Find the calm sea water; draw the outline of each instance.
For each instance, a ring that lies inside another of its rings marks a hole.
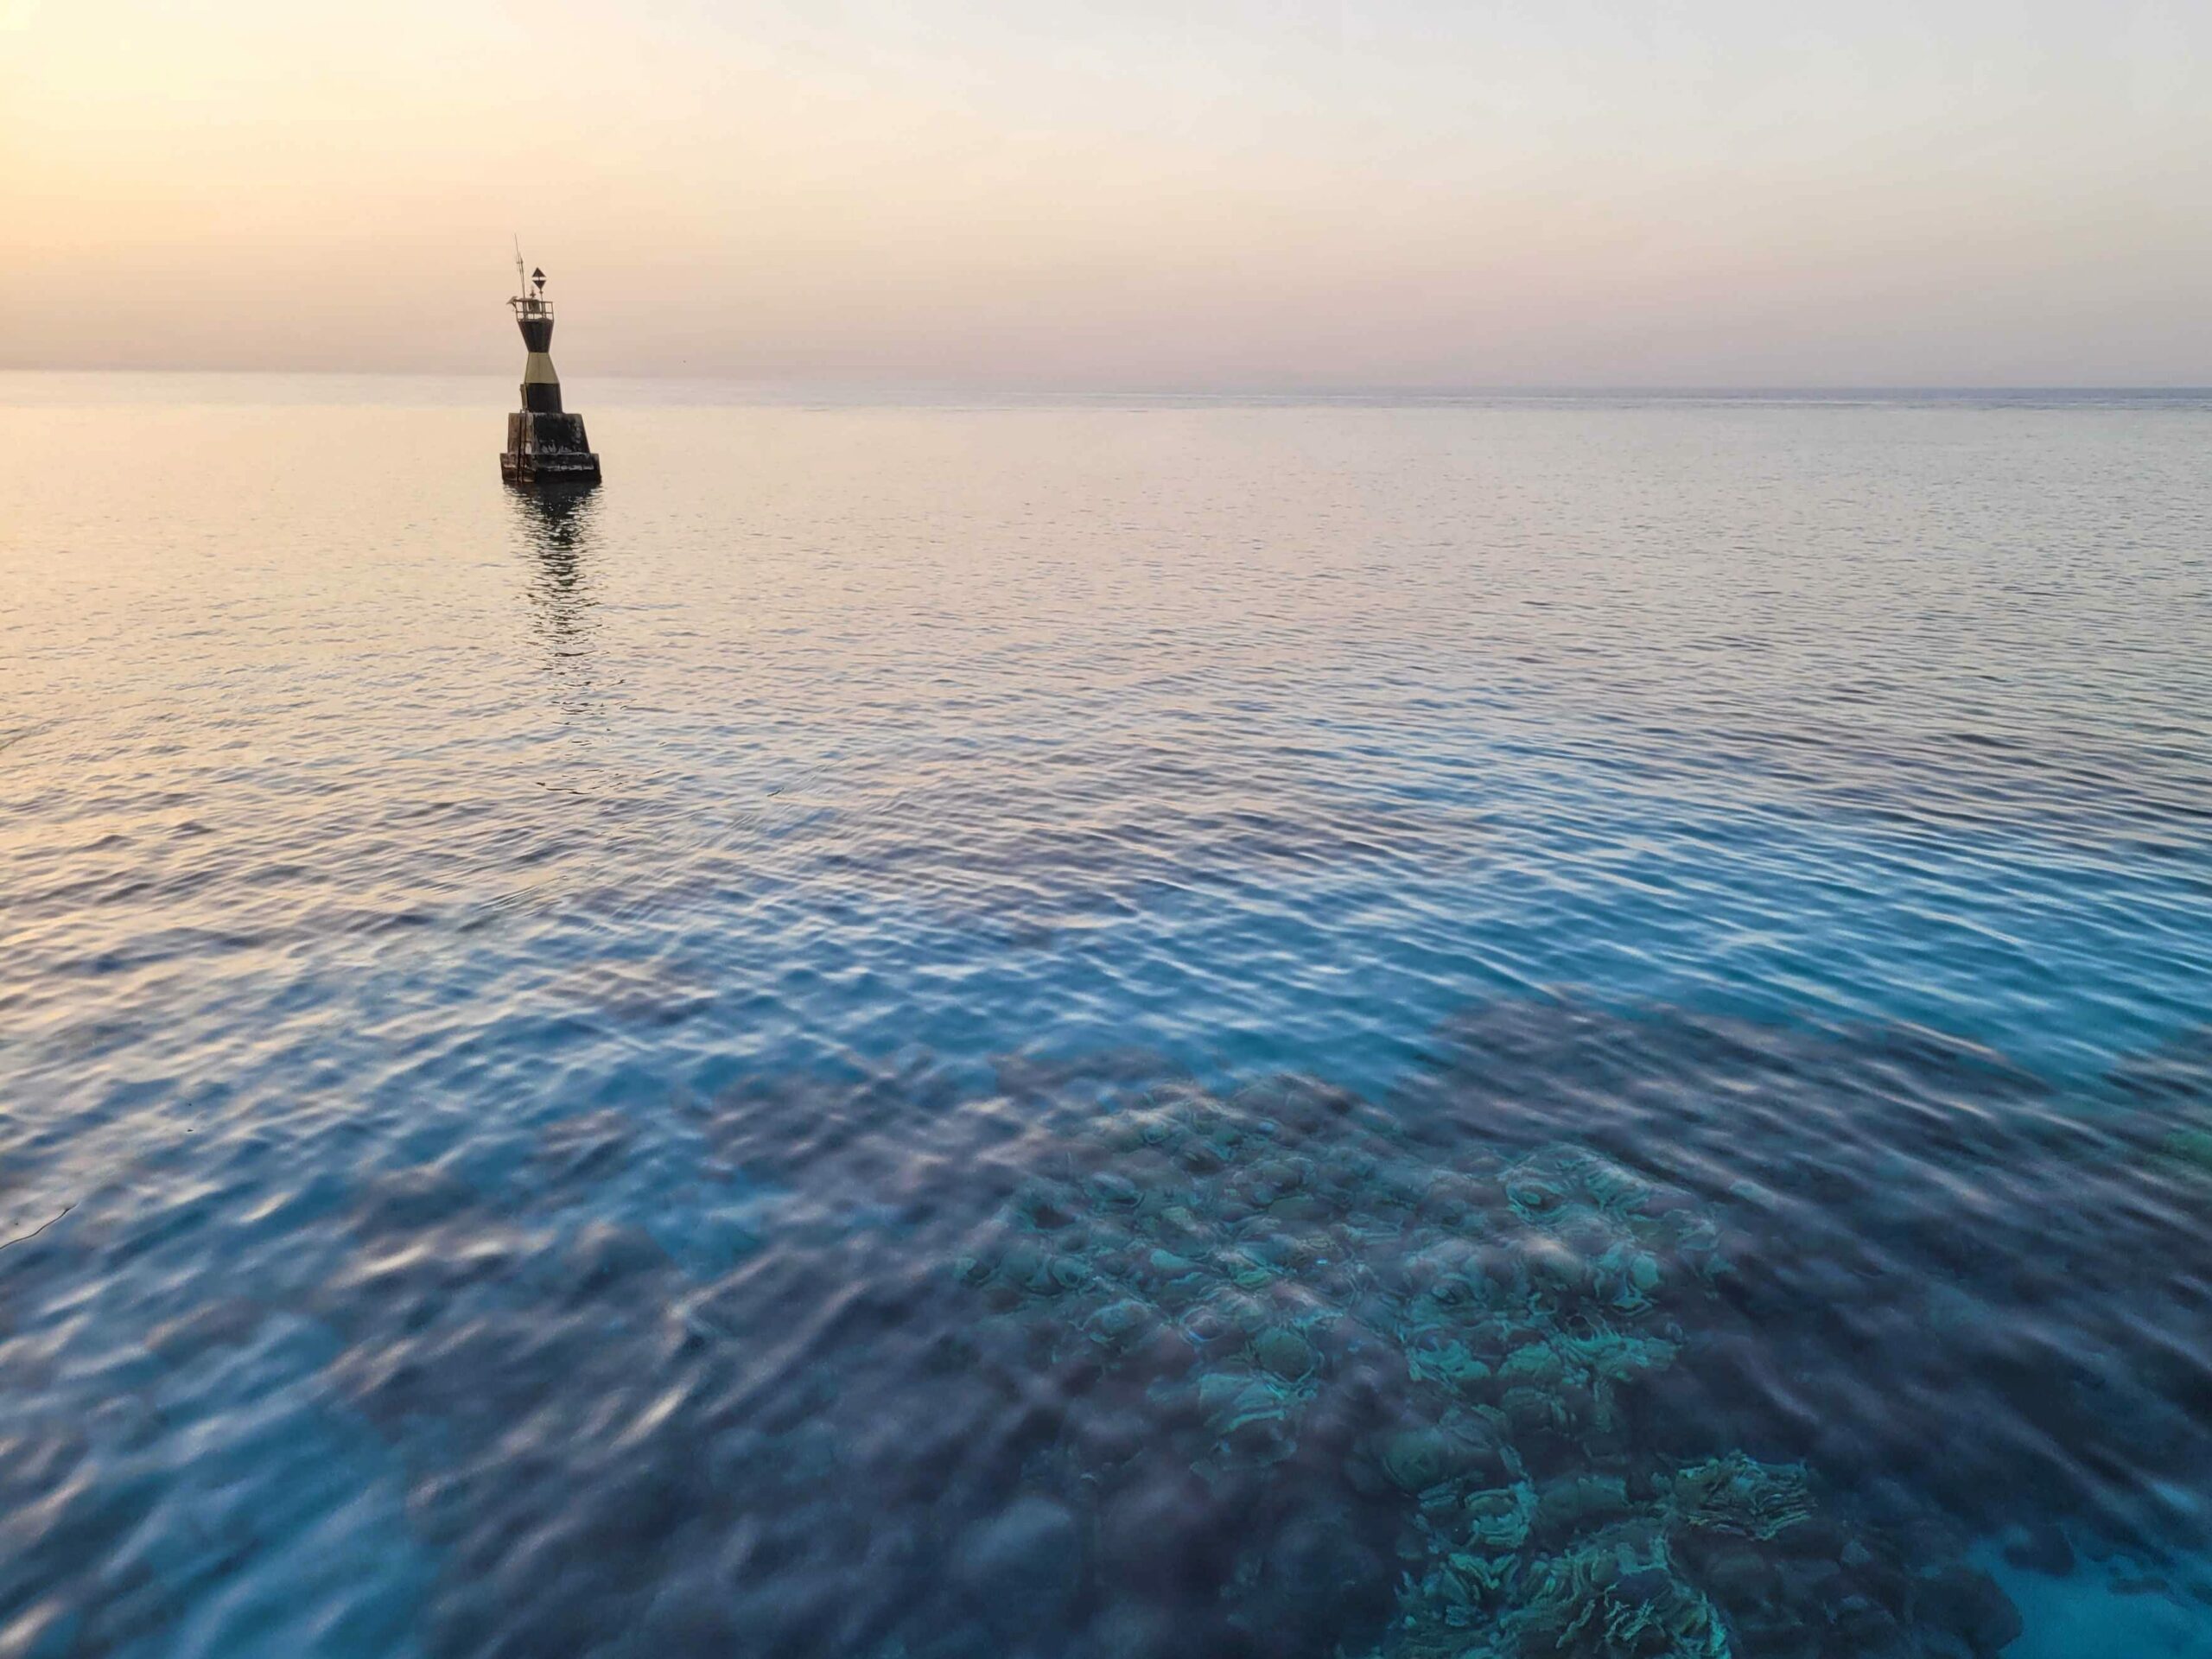
[[[503,491],[499,383],[0,376],[0,1653],[60,1656],[1328,1656],[2212,1655],[2212,400],[2175,397],[904,404],[576,384],[608,482],[568,501]]]

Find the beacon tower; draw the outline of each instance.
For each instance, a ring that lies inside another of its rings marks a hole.
[[[597,483],[601,476],[599,458],[589,448],[582,416],[563,412],[561,389],[549,351],[554,324],[553,307],[543,297],[546,277],[541,268],[523,277],[523,263],[518,254],[517,269],[522,292],[510,301],[528,351],[521,389],[522,408],[508,416],[506,447],[501,457],[501,476],[510,484]]]

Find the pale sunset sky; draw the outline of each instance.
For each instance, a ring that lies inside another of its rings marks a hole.
[[[307,0],[0,0],[0,365],[505,372],[514,365],[510,233],[552,275],[563,371],[1069,387],[1253,390],[1608,385],[2097,385],[2212,384],[2212,5],[2166,0],[809,0],[390,1],[346,9]]]

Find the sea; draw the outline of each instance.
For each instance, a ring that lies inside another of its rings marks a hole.
[[[563,496],[503,487],[504,378],[0,374],[0,1653],[22,1659],[2160,1659],[2212,1656],[2212,396],[2188,392],[1066,398],[572,379],[606,481]]]

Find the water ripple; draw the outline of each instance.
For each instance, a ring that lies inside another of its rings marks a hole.
[[[616,480],[566,503],[502,495],[471,400],[183,380],[171,401],[0,381],[0,1652],[62,1656],[1001,1655],[1299,1656],[2212,1655],[2212,817],[2202,399],[1726,400],[870,408],[620,402],[596,417]],[[331,474],[329,453],[391,455],[375,476]]]

